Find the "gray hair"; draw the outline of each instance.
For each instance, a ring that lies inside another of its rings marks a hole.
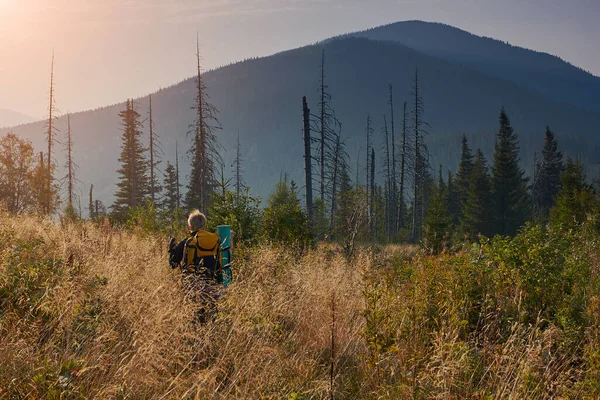
[[[205,215],[198,210],[193,210],[189,215],[188,220],[188,224],[192,231],[196,231],[204,229],[206,225],[207,220]]]

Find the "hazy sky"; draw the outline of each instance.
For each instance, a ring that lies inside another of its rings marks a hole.
[[[331,36],[402,20],[416,19],[446,23],[480,35],[496,38],[513,44],[553,54],[600,76],[600,0],[244,0],[0,0],[0,107],[40,117],[46,114],[51,54],[55,51],[56,104],[62,113],[104,106],[145,94],[180,81],[194,74],[196,31],[200,36],[204,68],[211,68],[250,57],[265,55],[315,42]]]

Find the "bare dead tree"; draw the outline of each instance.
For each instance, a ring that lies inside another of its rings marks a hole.
[[[365,188],[366,195],[367,213],[370,219],[372,215],[370,207],[371,202],[370,201],[372,194],[370,191],[371,187],[370,177],[371,173],[371,158],[372,142],[373,130],[372,123],[370,115],[367,116],[366,131],[366,156],[365,175],[366,179]]]
[[[371,216],[371,230],[372,234],[375,230],[376,224],[375,205],[376,195],[375,186],[376,188],[375,181],[375,152],[374,148],[371,148],[370,176],[370,180],[371,190],[370,188],[371,196],[370,210]]]
[[[209,101],[202,75],[199,40],[197,37],[197,45],[196,54],[197,62],[196,93],[195,104],[193,108],[196,112],[196,118],[191,130],[194,134],[193,143],[189,152],[192,159],[192,165],[186,200],[188,207],[197,207],[206,212],[213,192],[218,185],[217,178],[217,166],[222,164],[219,152],[220,147],[214,131],[221,128],[216,116],[217,110]]]
[[[241,148],[240,135],[238,130],[236,149],[236,157],[233,164],[234,170],[235,179],[235,183],[236,201],[239,201],[242,191],[246,187],[243,178],[243,173]]]
[[[328,174],[331,169],[331,159],[327,157],[327,154],[332,152],[332,150],[335,145],[335,129],[337,122],[334,111],[331,106],[331,95],[328,91],[328,87],[326,83],[325,60],[325,52],[323,49],[321,57],[321,70],[319,86],[319,115],[314,118],[315,129],[312,130],[319,132],[319,137],[316,141],[318,145],[318,163],[320,170],[319,178],[320,190],[319,194],[324,200],[327,193],[328,179],[332,178]]]
[[[57,111],[55,104],[54,60],[54,53],[53,51],[51,62],[50,84],[49,97],[48,118],[46,122],[47,158],[46,175],[46,187],[44,195],[43,208],[44,213],[49,214],[53,212],[54,204],[54,179],[53,174],[54,168],[53,149],[54,145],[58,142],[56,138],[58,131],[55,124]]]
[[[337,209],[337,195],[340,188],[340,176],[342,172],[347,170],[347,162],[348,156],[345,149],[345,143],[341,140],[342,128],[342,124],[338,122],[338,134],[337,132],[333,155],[331,187],[331,195],[330,224],[330,230],[332,230],[334,225],[336,209]]]
[[[384,124],[382,130],[384,135],[383,148],[384,160],[385,188],[385,230],[388,242],[389,241],[392,228],[394,224],[395,218],[392,205],[395,201],[392,190],[392,173],[389,142],[389,134],[386,115],[383,115]]]
[[[392,174],[392,178],[390,183],[390,187],[391,197],[395,201],[390,202],[391,210],[391,214],[394,215],[394,219],[397,220],[397,209],[396,205],[397,193],[397,172],[396,168],[397,164],[396,154],[395,133],[394,115],[393,96],[393,86],[389,83],[389,95],[388,104],[390,108],[391,136],[392,158],[391,164]],[[397,230],[396,224],[393,225],[394,234]]]
[[[418,67],[415,67],[415,73],[413,82],[412,95],[414,101],[412,114],[413,120],[414,149],[413,194],[413,208],[412,237],[413,241],[417,240],[421,233],[421,228],[425,215],[425,211],[427,200],[426,186],[429,176],[429,164],[427,147],[424,141],[424,136],[428,133],[424,128],[428,124],[423,121],[424,105],[421,93],[420,92]]]
[[[403,107],[403,124],[402,137],[401,156],[400,179],[400,191],[398,201],[398,214],[396,222],[397,229],[403,228],[403,224],[405,217],[404,213],[405,213],[404,207],[405,201],[404,195],[405,189],[405,180],[406,170],[405,170],[407,155],[407,104],[408,103],[404,102]]]
[[[70,114],[67,114],[67,133],[66,137],[65,150],[67,154],[65,167],[67,171],[66,179],[67,189],[67,202],[69,207],[73,207],[73,202],[75,194],[76,182],[76,172],[77,166],[74,162],[72,154],[73,152],[73,144],[71,126]]]
[[[92,184],[90,185],[89,196],[89,217],[90,219],[94,219],[96,217],[95,212],[94,202],[93,197],[93,191],[94,185]]]
[[[302,102],[303,112],[303,136],[304,144],[305,176],[305,184],[306,196],[305,194],[307,216],[311,224],[314,222],[313,215],[313,201],[312,194],[313,196],[312,181],[312,167],[311,144],[310,110],[307,104],[306,96],[303,96]]]
[[[160,156],[162,153],[159,138],[154,129],[152,102],[152,95],[149,95],[149,150],[150,162],[149,166],[150,174],[150,197],[153,203],[155,202],[157,196],[161,190],[156,172],[160,163]]]
[[[176,205],[177,209],[179,209],[181,205],[181,198],[180,189],[181,185],[180,182],[179,163],[178,148],[178,144],[176,140],[176,162],[175,166],[176,172],[176,199],[177,197]]]

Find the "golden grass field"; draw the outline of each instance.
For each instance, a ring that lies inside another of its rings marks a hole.
[[[566,334],[559,329],[538,324],[511,323],[508,336],[498,337],[493,309],[478,319],[477,335],[466,334],[470,272],[460,273],[472,255],[425,257],[415,247],[397,246],[363,248],[351,259],[344,258],[334,245],[324,245],[303,253],[268,245],[234,250],[234,284],[223,294],[215,321],[202,325],[192,323],[195,305],[185,299],[178,273],[170,269],[166,260],[164,237],[133,233],[90,222],[60,223],[41,218],[0,215],[0,398],[196,399],[295,399],[324,398],[379,399],[425,398],[456,399],[594,398],[593,389],[581,383],[590,381],[590,368],[576,350],[560,350]],[[598,330],[589,329],[587,345],[600,342]]]

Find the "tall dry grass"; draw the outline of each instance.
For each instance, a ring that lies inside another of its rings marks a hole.
[[[235,283],[223,293],[215,321],[202,325],[193,323],[195,305],[185,298],[179,275],[167,266],[164,238],[133,233],[91,223],[55,223],[47,218],[0,216],[0,398],[119,398],[123,399],[226,398],[254,399],[263,398],[444,398],[583,398],[591,392],[577,386],[587,375],[580,356],[558,348],[563,332],[539,326],[514,323],[507,337],[499,338],[494,329],[494,315],[482,316],[478,335],[466,334],[465,322],[472,311],[468,304],[470,275],[455,272],[461,260],[468,264],[468,256],[428,258],[405,246],[363,249],[348,261],[335,246],[323,246],[302,254],[267,245],[250,249],[236,249]],[[597,331],[589,330],[590,340],[597,340]]]

